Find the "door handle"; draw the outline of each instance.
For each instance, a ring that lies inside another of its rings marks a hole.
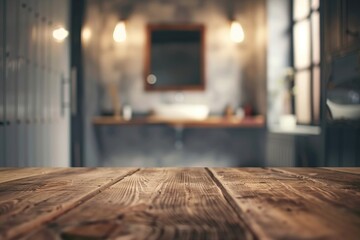
[[[65,78],[63,74],[61,74],[60,92],[60,105],[61,117],[64,117],[65,115],[65,109],[69,107],[69,102],[68,91],[66,91],[66,85],[70,83],[69,82],[68,79]]]
[[[72,67],[71,72],[71,107],[71,112],[73,116],[77,115],[77,69],[76,67]]]

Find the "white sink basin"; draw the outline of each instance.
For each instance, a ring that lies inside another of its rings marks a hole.
[[[207,118],[209,114],[209,110],[208,106],[199,104],[161,104],[163,105],[158,105],[153,108],[155,117],[178,120],[178,119],[191,120],[203,120]]]
[[[327,102],[328,105],[330,109],[333,119],[348,119],[355,120],[360,119],[360,104],[338,104],[333,102],[328,99]]]

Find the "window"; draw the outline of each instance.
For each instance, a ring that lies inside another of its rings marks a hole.
[[[292,33],[293,38],[292,42],[293,46],[293,55],[292,59],[294,71],[294,89],[293,108],[298,124],[309,125],[318,125],[320,117],[320,16],[319,9],[320,5],[319,0],[294,0],[292,3]]]

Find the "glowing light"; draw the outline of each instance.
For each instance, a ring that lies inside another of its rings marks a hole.
[[[85,27],[82,29],[82,41],[84,42],[88,42],[90,40],[92,33],[90,29],[91,28]]]
[[[244,41],[245,37],[244,31],[240,23],[236,21],[233,21],[231,24],[230,33],[230,37],[232,41],[236,43],[240,43]]]
[[[120,42],[124,42],[126,39],[126,29],[125,22],[123,21],[119,22],[118,22],[115,28],[113,33],[113,37],[114,41],[119,43]]]
[[[60,27],[58,28],[54,30],[53,29],[52,35],[55,40],[59,42],[61,42],[65,40],[69,34],[69,32],[65,29],[62,27]]]

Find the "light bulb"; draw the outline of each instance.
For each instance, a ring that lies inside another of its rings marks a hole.
[[[90,29],[91,28],[85,27],[82,29],[82,41],[84,42],[88,42],[90,40],[92,33]]]
[[[230,37],[232,41],[236,43],[240,43],[244,41],[245,36],[244,31],[240,23],[236,21],[233,21],[231,24],[230,33]]]
[[[126,39],[126,29],[125,22],[123,21],[117,23],[113,33],[113,38],[115,42],[124,42]]]
[[[53,37],[56,41],[61,42],[69,35],[69,32],[65,29],[62,27],[60,27],[53,30],[52,35]]]

